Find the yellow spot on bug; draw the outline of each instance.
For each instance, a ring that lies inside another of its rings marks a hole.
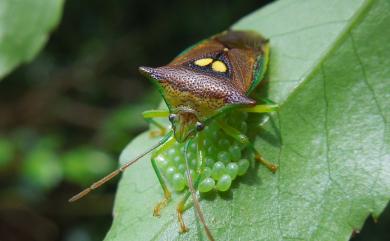
[[[199,59],[194,62],[195,65],[203,67],[204,66],[205,66],[209,65],[212,61],[213,63],[213,59],[211,58],[201,58],[203,59]]]
[[[212,64],[212,69],[217,72],[221,72],[223,73],[227,71],[227,67],[222,61],[216,60],[218,61],[214,61]]]
[[[223,51],[228,52],[230,50],[228,48],[224,48]]]

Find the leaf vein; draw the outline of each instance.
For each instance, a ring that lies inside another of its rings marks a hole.
[[[329,25],[344,23],[348,22],[350,20],[348,19],[344,20],[337,20],[320,23],[307,26],[300,28],[294,29],[290,31],[279,33],[269,36],[269,38],[275,38],[284,37],[293,34],[304,32],[304,31],[313,29],[326,26]]]
[[[378,170],[378,173],[381,173],[383,169],[383,159],[384,161],[383,155],[385,155],[386,131],[387,133],[387,120],[379,103],[377,96],[373,87],[369,82],[368,79],[366,69],[364,65],[361,57],[359,54],[357,49],[355,40],[353,36],[352,32],[349,32],[350,40],[351,38],[352,48],[361,69],[363,76],[363,80],[367,88],[371,94],[378,112],[384,124],[382,141],[381,152]],[[378,181],[380,175],[375,175],[373,184],[371,186],[369,190],[369,196],[374,196],[373,194],[375,190],[375,186],[377,185]],[[372,203],[372,207],[375,207],[375,199],[371,199]]]

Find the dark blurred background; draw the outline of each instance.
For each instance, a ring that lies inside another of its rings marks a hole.
[[[157,66],[166,64],[183,49],[204,38],[226,29],[240,18],[271,1],[238,0],[232,1],[131,1],[127,0],[107,1],[88,1],[68,0],[65,5],[62,20],[44,49],[34,61],[17,69],[0,83],[0,240],[13,241],[28,240],[51,241],[55,240],[80,241],[102,240],[111,224],[111,212],[118,178],[80,202],[73,204],[67,202],[68,198],[116,167],[119,153],[133,137],[147,128],[140,112],[157,106],[161,98],[149,82],[138,74],[137,67],[142,65]],[[390,240],[386,235],[390,220],[389,209],[377,225],[368,220],[368,225],[352,240]]]

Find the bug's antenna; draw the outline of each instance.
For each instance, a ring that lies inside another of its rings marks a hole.
[[[202,211],[199,202],[198,198],[197,200],[196,192],[193,185],[193,181],[191,176],[188,158],[187,156],[188,148],[190,144],[193,139],[190,139],[190,140],[186,142],[184,152],[186,167],[186,173],[188,184],[189,190],[190,190],[194,205],[195,209],[200,220],[203,225],[208,238],[211,241],[215,241],[215,240],[212,234],[207,225]]]
[[[140,159],[166,142],[172,135],[172,131],[171,131],[166,135],[156,144],[149,149],[138,156],[134,159],[129,161],[122,166],[117,169],[99,180],[95,182],[89,187],[85,189],[79,193],[75,195],[68,200],[69,202],[73,202],[78,200],[90,193],[92,191],[98,188],[114,177],[125,170]]]

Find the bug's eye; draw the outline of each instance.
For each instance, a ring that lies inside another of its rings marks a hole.
[[[202,131],[204,128],[205,127],[203,123],[199,122],[198,123],[197,121],[196,126],[197,131]]]
[[[168,118],[170,122],[173,122],[176,118],[176,114],[170,114]]]

